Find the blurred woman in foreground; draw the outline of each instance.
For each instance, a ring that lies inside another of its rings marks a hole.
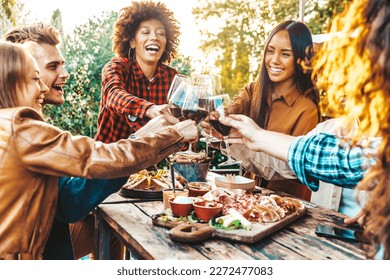
[[[366,136],[378,136],[382,138],[382,142],[379,148],[377,164],[369,170],[357,187],[358,189],[370,191],[369,198],[363,209],[365,216],[365,231],[372,236],[377,250],[379,243],[383,245],[385,259],[390,259],[390,112],[388,104],[390,97],[390,0],[355,0],[343,17],[335,18],[330,33],[340,32],[340,38],[331,41],[326,45],[315,64],[320,88],[326,89],[330,104],[333,110],[341,115],[345,114],[352,119],[357,117],[360,121],[359,130],[353,140],[361,140]],[[345,106],[341,106],[340,101],[344,97],[347,101]]]
[[[242,142],[250,148],[267,153],[282,160],[288,161],[289,165],[301,181],[316,181],[321,180],[343,186],[357,186],[357,189],[371,191],[363,208],[365,233],[371,237],[374,244],[374,251],[368,255],[372,257],[383,248],[383,259],[390,259],[390,112],[388,104],[390,97],[390,0],[355,0],[344,14],[334,19],[330,32],[338,37],[324,44],[313,64],[319,88],[326,90],[330,107],[334,113],[352,120],[359,119],[359,128],[352,133],[344,133],[344,137],[321,133],[314,135],[295,138],[287,135],[269,133],[248,122],[252,121],[242,116],[233,116],[220,121],[237,128],[242,138],[230,141]],[[372,156],[370,146],[372,136],[381,139],[379,150]],[[376,257],[382,257],[382,251]],[[329,172],[330,167],[334,172]]]

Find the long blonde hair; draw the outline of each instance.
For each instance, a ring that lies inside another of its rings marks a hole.
[[[364,207],[366,226],[365,230],[367,234],[372,236],[375,249],[379,248],[379,244],[383,244],[385,252],[384,259],[390,259],[390,112],[388,104],[390,97],[390,0],[355,0],[344,14],[336,18],[333,22],[330,32],[336,36],[321,49],[313,62],[314,70],[318,88],[326,91],[330,108],[340,115],[346,115],[352,119],[357,117],[360,121],[359,130],[355,138],[360,138],[364,135],[375,136],[381,136],[383,140],[378,153],[379,163],[370,170],[356,188],[370,191],[369,201]],[[369,256],[371,257],[376,253],[376,249]],[[343,99],[347,102],[339,102]]]
[[[28,74],[30,69],[30,63],[29,58],[25,50],[19,45],[13,43],[5,42],[0,41],[0,108],[8,108],[18,106],[17,96],[17,92],[23,88],[26,84],[28,78]]]

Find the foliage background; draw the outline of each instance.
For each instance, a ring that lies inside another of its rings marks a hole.
[[[256,78],[261,63],[263,48],[267,35],[277,23],[285,20],[298,18],[298,6],[299,0],[281,0],[277,1],[261,0],[209,0],[199,2],[193,13],[199,25],[205,27],[201,29],[202,38],[201,47],[205,55],[204,60],[203,72],[217,71],[221,74],[224,91],[232,96],[236,93],[247,83]],[[71,35],[65,35],[63,39],[62,51],[67,61],[68,70],[71,75],[66,90],[66,103],[62,107],[46,106],[45,111],[48,121],[74,133],[86,135],[93,137],[96,131],[97,116],[100,102],[101,76],[101,71],[105,63],[111,59],[114,55],[111,49],[111,39],[112,27],[117,17],[117,13],[104,13],[99,17],[91,18],[87,23],[76,28]],[[339,13],[350,0],[331,0],[327,1],[306,1],[305,7],[307,23],[313,34],[324,33],[330,20],[334,14]],[[179,56],[170,64],[180,72],[189,75],[193,70],[191,64],[191,58]],[[62,31],[60,11],[55,11],[51,23]],[[218,29],[210,27],[215,20],[223,21]]]
[[[117,13],[114,12],[110,13],[104,13],[99,17],[92,17],[87,23],[76,28],[72,34],[64,36],[61,48],[66,61],[67,69],[71,76],[65,88],[66,96],[66,103],[61,107],[48,105],[44,107],[44,113],[48,121],[70,131],[74,134],[78,134],[87,135],[91,137],[95,136],[97,125],[97,119],[100,103],[101,79],[102,68],[114,55],[111,49],[112,45],[111,34],[112,27],[117,17]],[[189,75],[192,73],[190,59],[185,57],[178,57],[170,64],[182,73]],[[56,26],[61,22],[52,18],[52,24],[61,30],[61,26]]]
[[[209,1],[199,1],[199,6],[192,11],[198,24],[206,27],[201,29],[202,40],[201,47],[206,56],[205,61],[213,61],[210,67],[218,69],[222,76],[222,83],[226,92],[233,96],[246,84],[257,77],[263,54],[263,50],[267,36],[277,23],[287,20],[297,20],[299,16],[299,0],[240,0],[213,0]],[[305,22],[313,34],[325,34],[329,23],[335,14],[340,13],[351,0],[329,0],[327,1],[305,1]],[[207,28],[212,25],[214,21],[222,21],[221,28]]]

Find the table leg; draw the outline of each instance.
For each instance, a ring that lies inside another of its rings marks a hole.
[[[95,212],[95,242],[94,251],[95,259],[100,260],[109,260],[110,258],[110,232],[109,228],[104,220],[101,216],[99,209],[97,208]]]

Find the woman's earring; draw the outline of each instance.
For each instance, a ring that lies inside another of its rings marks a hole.
[[[128,57],[131,61],[132,60],[135,58],[135,49],[134,47],[130,47],[128,53]]]

